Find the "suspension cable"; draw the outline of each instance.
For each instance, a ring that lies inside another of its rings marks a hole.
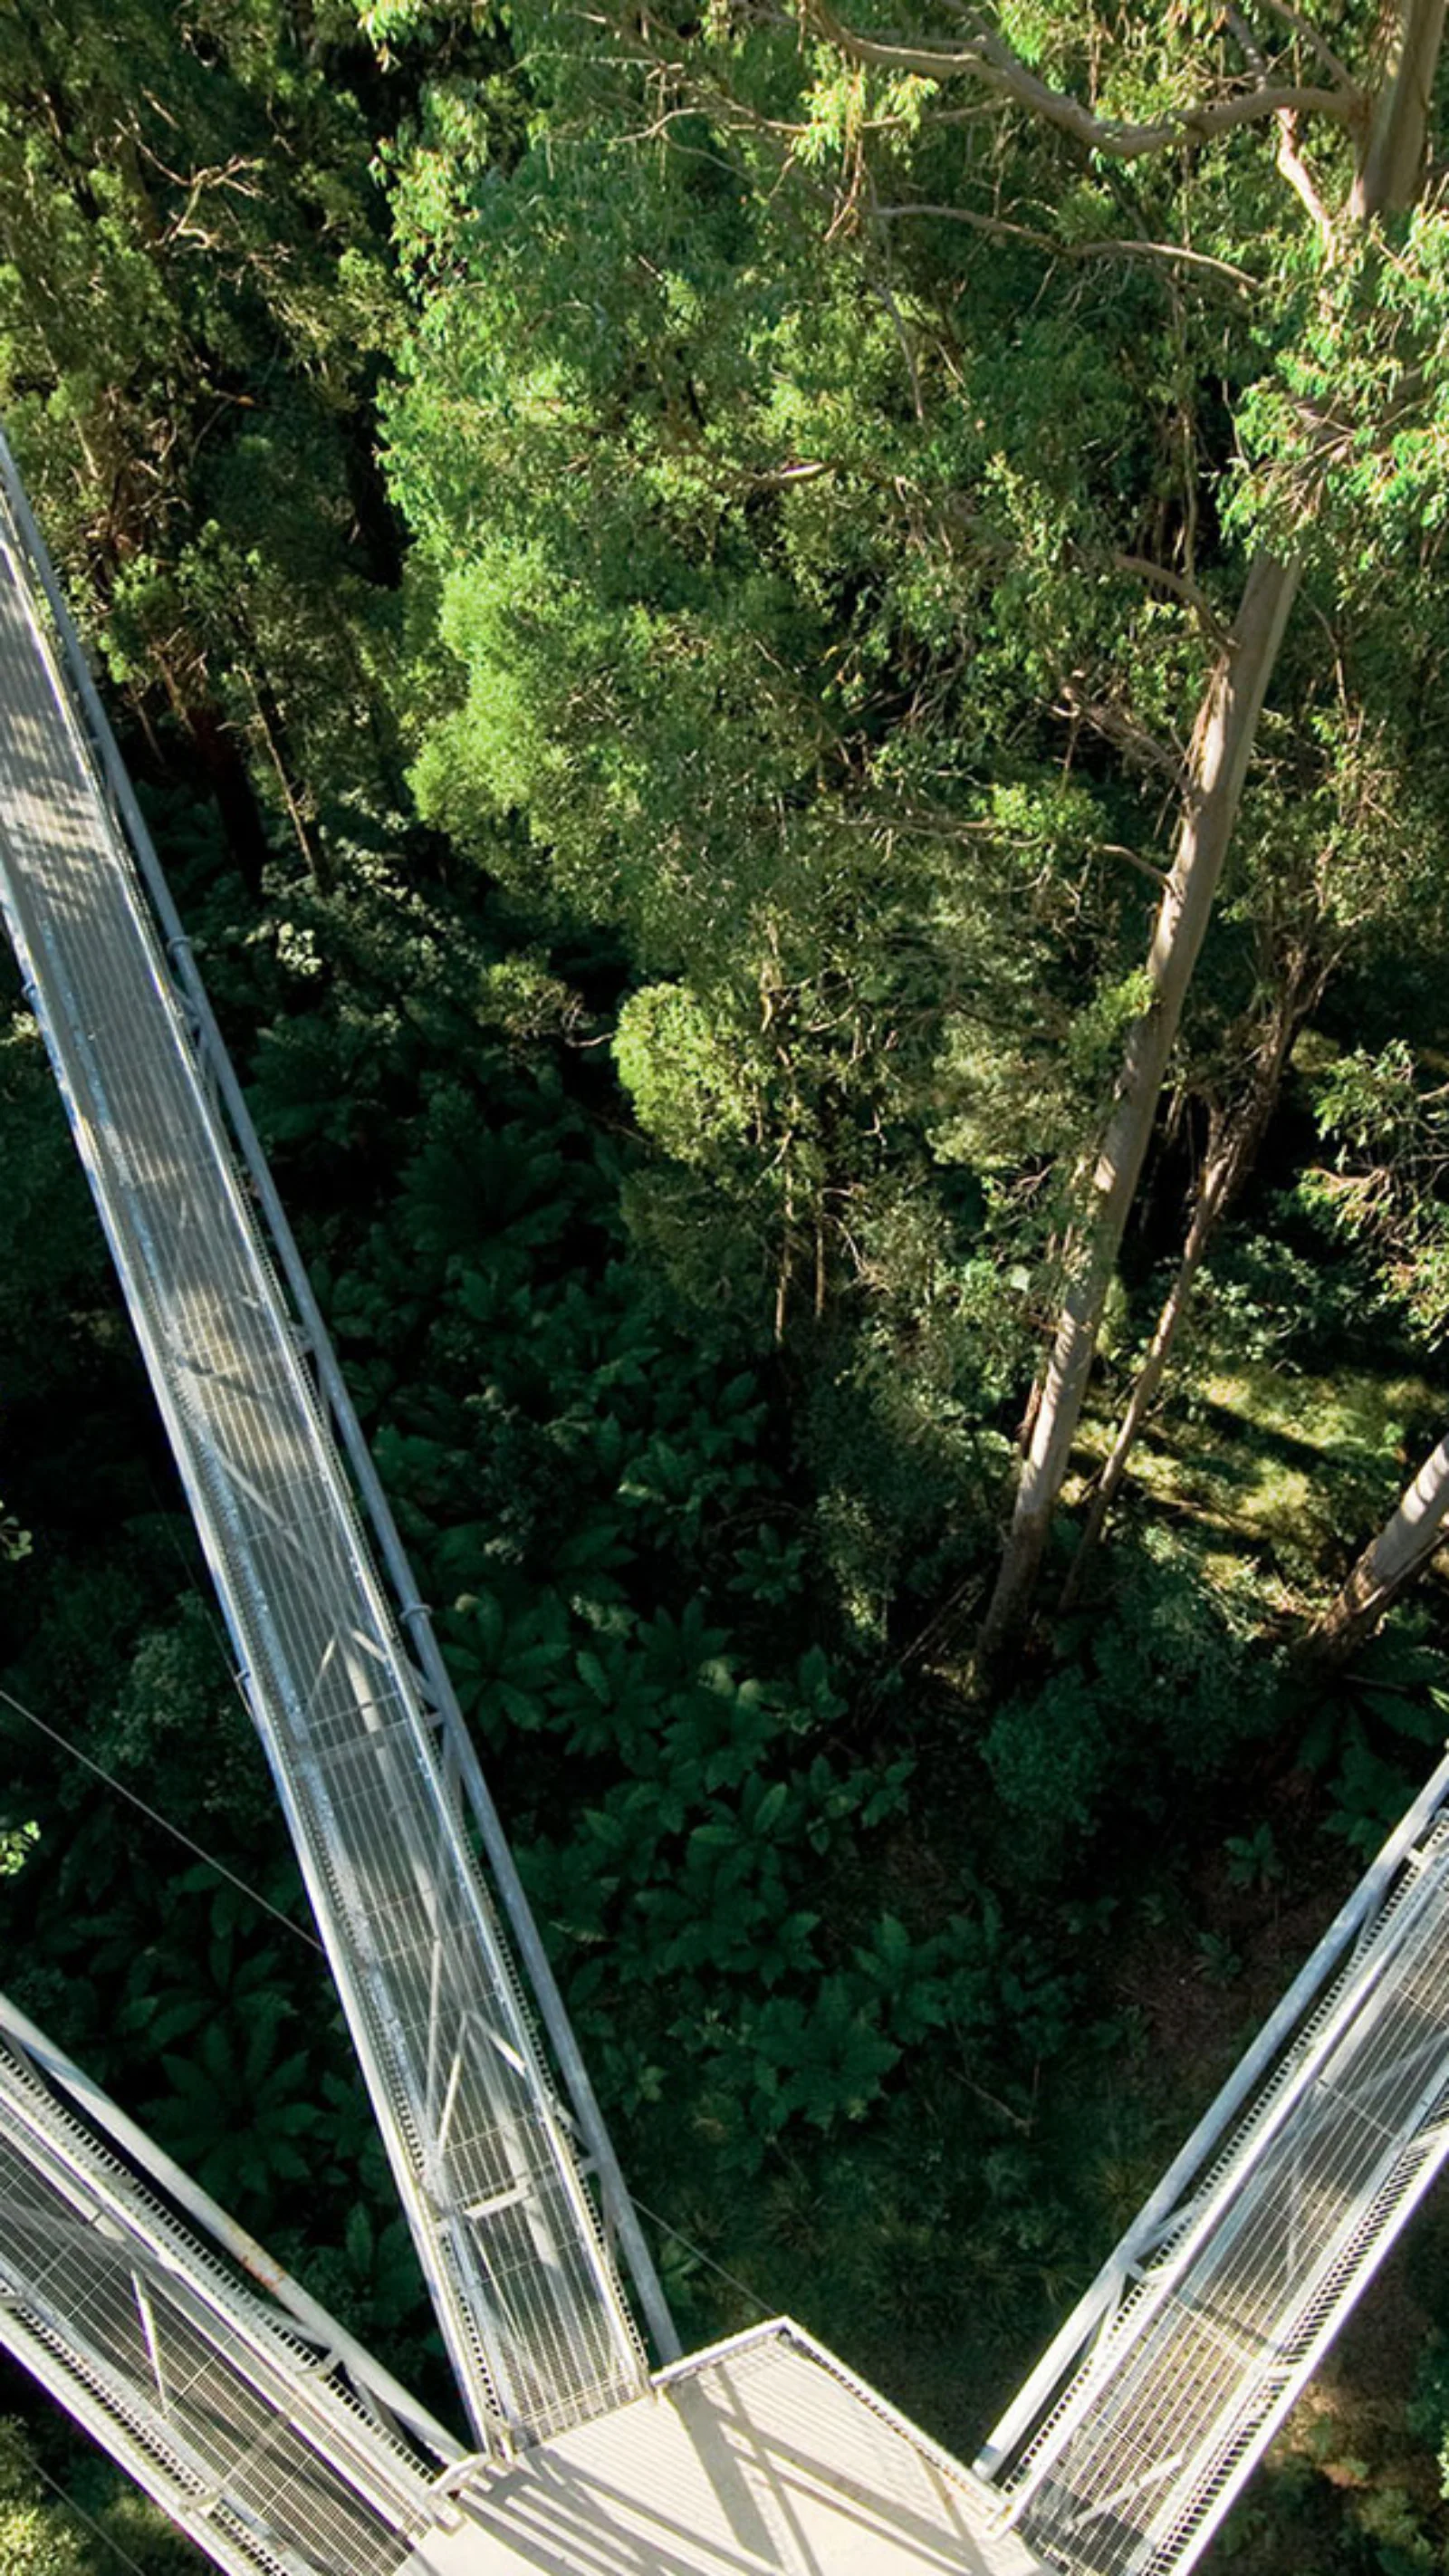
[[[0,1700],[39,1732],[70,1755],[156,1825],[260,1907],[277,1922],[323,1957],[326,1953],[317,1937],[287,1914],[158,1811],[59,1730],[0,1685]]]
[[[0,1685],[0,1700],[114,1791],[314,1951],[325,1957],[321,1943],[307,1929],[279,1910],[262,1893],[209,1852],[4,1687]],[[651,2208],[632,2193],[637,2209],[668,2237],[767,2316],[775,2313],[772,2304],[660,2213]]]

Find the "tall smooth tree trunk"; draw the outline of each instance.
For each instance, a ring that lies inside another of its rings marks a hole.
[[[1164,1075],[1228,850],[1265,695],[1298,584],[1298,568],[1261,555],[1251,565],[1232,635],[1212,674],[1191,745],[1185,812],[1174,859],[1157,915],[1146,967],[1153,998],[1129,1033],[1113,1111],[1095,1161],[1087,1210],[1068,1246],[1066,1290],[998,1579],[981,1635],[980,1652],[987,1660],[1019,1621],[1034,1586],[1081,1411],[1110,1283],[1153,1128]]]
[[[1231,1110],[1214,1112],[1192,1217],[1177,1270],[1096,1488],[1062,1598],[1063,1611],[1074,1606],[1082,1579],[1122,1483],[1135,1442],[1158,1393],[1201,1268],[1220,1221],[1251,1172],[1275,1108],[1291,1048],[1304,1019],[1320,997],[1331,970],[1331,960],[1310,968],[1301,959],[1291,970],[1256,1053],[1250,1087]]]
[[[1379,214],[1408,207],[1418,195],[1422,183],[1429,107],[1443,39],[1447,0],[1400,0],[1394,48],[1379,93],[1369,136],[1349,199],[1350,220],[1364,222]]]
[[[265,829],[246,765],[223,714],[207,697],[187,687],[164,654],[158,650],[153,657],[173,713],[191,740],[204,781],[216,804],[226,840],[248,895],[260,901],[269,851]]]
[[[1130,1031],[1111,1118],[1096,1159],[1087,1208],[1069,1248],[1063,1303],[996,1584],[978,1642],[978,1657],[988,1666],[1024,1615],[1034,1589],[1082,1406],[1109,1288],[1153,1126],[1165,1070],[1227,852],[1262,707],[1299,579],[1299,567],[1260,556],[1252,563],[1227,649],[1215,669],[1195,728],[1181,833],[1147,959],[1153,1002]],[[1449,0],[1399,0],[1394,43],[1348,202],[1348,217],[1357,223],[1412,203],[1422,176],[1428,111]]]
[[[1434,1554],[1449,1511],[1449,1437],[1436,1445],[1404,1492],[1390,1520],[1356,1562],[1334,1602],[1309,1632],[1305,1653],[1319,1666],[1339,1664],[1375,1629],[1388,1607]],[[1428,108],[1444,32],[1446,0],[1405,0],[1391,84],[1370,141],[1351,209],[1358,217],[1411,202],[1421,182]]]
[[[1449,1515],[1449,1438],[1447,1434],[1430,1454],[1404,1492],[1391,1518],[1360,1556],[1332,1605],[1310,1630],[1304,1644],[1305,1659],[1320,1666],[1340,1663],[1378,1624],[1388,1607],[1436,1551]]]
[[[1190,1225],[1177,1269],[1110,1451],[1099,1476],[1060,1603],[1063,1612],[1075,1606],[1086,1570],[1122,1482],[1131,1453],[1160,1386],[1203,1260],[1236,1178],[1232,1138],[1220,1134],[1209,1144]]]

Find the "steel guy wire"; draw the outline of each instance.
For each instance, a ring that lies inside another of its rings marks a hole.
[[[77,2502],[39,2460],[31,2454],[28,2464],[77,2521],[97,2537],[134,2576],[146,2576],[146,2572],[130,2554],[104,2527],[99,2521]]]
[[[63,1750],[145,1816],[321,1956],[326,1955],[320,1940],[180,1829],[81,1748],[1,1685],[0,1701]]]
[[[7,1706],[102,1781],[157,1826],[319,1955],[325,1957],[321,1943],[303,1926],[280,1911],[262,1893],[208,1851],[4,1687],[0,1685],[0,1702]],[[774,2306],[665,2217],[640,2199],[633,2193],[636,2207],[667,2237],[752,2303],[762,2316],[774,2314]]]

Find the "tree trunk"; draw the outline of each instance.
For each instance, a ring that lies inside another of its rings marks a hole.
[[[1259,557],[1252,563],[1229,645],[1213,673],[1193,737],[1183,826],[1147,962],[1154,1001],[1129,1035],[1112,1116],[1095,1165],[1088,1208],[1068,1253],[1066,1290],[1031,1443],[1020,1477],[1010,1531],[977,1649],[983,1665],[993,1658],[1028,1609],[1078,1422],[1109,1287],[1151,1132],[1165,1068],[1226,855],[1262,706],[1299,578],[1299,568]],[[1424,158],[1428,111],[1449,0],[1399,0],[1395,41],[1349,201],[1348,216],[1357,223],[1411,203],[1419,184]]]
[[[1369,139],[1352,191],[1349,210],[1352,221],[1365,221],[1378,214],[1406,208],[1417,198],[1422,180],[1429,104],[1443,38],[1446,0],[1401,0],[1395,46],[1380,91]]]
[[[1084,1397],[1110,1282],[1153,1127],[1165,1070],[1229,845],[1264,698],[1297,586],[1299,569],[1260,555],[1251,565],[1232,636],[1213,673],[1197,723],[1189,759],[1186,808],[1174,862],[1161,900],[1146,968],[1154,997],[1129,1034],[1115,1105],[1093,1172],[1090,1205],[1067,1251],[1067,1287],[997,1584],[982,1631],[979,1652],[988,1659],[1019,1621],[1035,1582]]]
[[[260,901],[269,851],[260,809],[243,759],[222,713],[208,700],[185,688],[163,653],[156,651],[153,656],[173,713],[191,739],[205,783],[214,798],[229,849],[247,892],[256,901]]]
[[[1304,1658],[1316,1665],[1337,1665],[1376,1628],[1386,1609],[1434,1553],[1449,1513],[1449,1439],[1448,1435],[1435,1447],[1403,1494],[1393,1515],[1356,1563],[1332,1605],[1314,1625],[1304,1643]]]
[[[184,706],[183,715],[219,813],[228,845],[247,893],[258,902],[262,896],[264,872],[269,854],[267,836],[246,764],[223,717],[209,704]]]
[[[1235,1179],[1234,1138],[1220,1134],[1216,1142],[1210,1141],[1191,1222],[1179,1265],[1111,1449],[1098,1480],[1084,1528],[1062,1594],[1062,1611],[1074,1608],[1085,1572],[1125,1474],[1127,1463],[1143,1423],[1157,1395],[1200,1268]]]
[[[251,693],[262,745],[276,780],[304,865],[314,885],[323,893],[331,890],[331,872],[319,844],[314,844],[308,832],[298,795],[291,780],[282,749],[285,729],[274,692],[243,663],[237,665]]]
[[[1096,1489],[1062,1597],[1063,1611],[1075,1605],[1085,1570],[1123,1480],[1130,1454],[1159,1389],[1199,1272],[1219,1222],[1251,1172],[1275,1108],[1289,1054],[1303,1021],[1319,1000],[1331,969],[1331,959],[1310,969],[1301,957],[1292,967],[1255,1056],[1251,1087],[1231,1111],[1214,1111],[1191,1223],[1177,1270]]]

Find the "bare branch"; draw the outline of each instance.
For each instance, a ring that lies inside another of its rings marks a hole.
[[[919,370],[900,309],[888,283],[883,279],[872,279],[871,283],[891,321],[909,378],[914,414],[918,424],[924,424],[926,415],[921,390]]]
[[[1235,36],[1256,78],[1261,82],[1267,82],[1268,66],[1256,36],[1249,23],[1235,7],[1226,4],[1222,10],[1222,22],[1227,25]]]
[[[1113,842],[1097,841],[1090,844],[1095,855],[1118,858],[1153,883],[1160,892],[1167,882],[1167,869],[1147,859],[1140,853],[1126,845]]]
[[[1228,262],[1184,246],[1135,237],[1110,237],[1073,243],[1061,241],[1050,234],[1003,218],[945,204],[925,202],[872,208],[874,217],[887,221],[920,216],[957,222],[996,238],[1020,240],[1062,259],[1079,260],[1108,255],[1143,256],[1195,267],[1224,278],[1239,288],[1254,289],[1261,283],[1251,273]]]
[[[1334,227],[1298,147],[1298,121],[1295,114],[1283,110],[1278,117],[1279,141],[1276,158],[1277,169],[1299,197],[1314,224],[1326,256],[1332,258],[1337,247]]]
[[[840,470],[832,460],[801,460],[773,468],[748,473],[744,478],[753,489],[767,489],[814,480]]]
[[[1076,99],[1039,79],[997,32],[979,21],[965,44],[863,36],[841,24],[826,0],[804,0],[805,9],[824,35],[850,59],[876,68],[906,72],[940,81],[962,74],[1035,114],[1095,152],[1121,160],[1140,158],[1182,142],[1198,141],[1285,110],[1300,114],[1319,113],[1350,126],[1360,118],[1363,101],[1358,90],[1262,84],[1181,110],[1146,124],[1099,118]]]
[[[1345,64],[1317,29],[1295,8],[1289,5],[1287,0],[1261,0],[1261,5],[1296,34],[1316,57],[1335,82],[1350,92],[1354,86],[1353,79]]]
[[[1147,775],[1165,778],[1175,793],[1182,787],[1185,763],[1183,752],[1164,743],[1118,704],[1088,696],[1073,677],[1064,682],[1052,713],[1088,728],[1119,749],[1124,759]]]
[[[1193,610],[1209,639],[1217,650],[1225,649],[1230,639],[1228,629],[1223,625],[1211,603],[1196,583],[1186,576],[1146,558],[1119,551],[1111,558],[1118,569],[1138,576],[1170,592]]]

